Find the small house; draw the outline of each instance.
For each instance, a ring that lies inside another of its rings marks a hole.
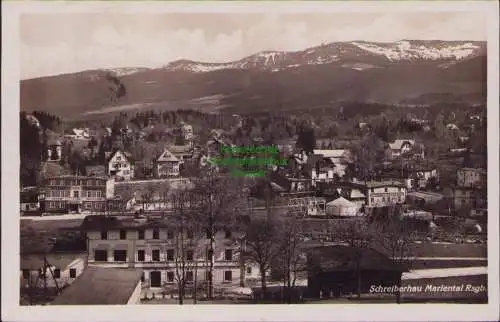
[[[134,161],[132,158],[131,154],[120,150],[116,150],[115,152],[111,154],[108,160],[107,165],[107,174],[110,176],[115,176],[125,180],[129,180],[134,178]]]
[[[392,158],[396,158],[401,156],[409,152],[414,148],[415,142],[414,140],[406,139],[398,139],[393,142],[389,144],[389,156]]]
[[[180,165],[184,162],[180,160],[167,149],[165,149],[156,159],[154,162],[154,173],[155,177],[159,178],[166,177],[175,177],[179,176],[180,172]]]
[[[359,287],[361,293],[368,293],[372,285],[383,286],[388,286],[401,285],[401,280],[402,274],[406,269],[385,255],[371,248],[362,248],[340,245],[333,246],[325,246],[313,248],[308,255],[308,295],[315,298],[328,297],[335,297],[357,293]]]

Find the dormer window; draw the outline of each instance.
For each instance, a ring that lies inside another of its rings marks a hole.
[[[122,157],[121,159],[121,156],[117,156],[116,160],[119,161],[121,161]]]

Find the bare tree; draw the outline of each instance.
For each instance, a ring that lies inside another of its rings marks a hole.
[[[261,218],[251,218],[246,227],[245,240],[245,256],[248,261],[255,263],[259,266],[262,296],[265,298],[267,290],[267,275],[275,260],[281,253],[283,249],[282,243],[280,243],[278,223],[274,219],[269,217]]]
[[[375,237],[375,233],[370,225],[365,219],[354,218],[352,219],[339,220],[335,226],[330,226],[329,232],[333,240],[336,239],[351,246],[355,254],[354,256],[355,266],[355,272],[357,280],[357,295],[359,299],[361,296],[361,264],[363,249],[369,248]]]
[[[389,210],[388,217],[382,221],[374,222],[372,225],[372,229],[375,233],[376,239],[374,244],[383,251],[382,252],[391,258],[395,265],[399,267],[409,266],[413,255],[412,250],[412,246],[417,237],[416,233],[410,226],[408,222],[400,217],[400,210],[394,206],[388,208]],[[399,290],[396,292],[397,303],[400,303],[401,297]]]
[[[281,251],[278,255],[281,265],[282,281],[286,290],[287,302],[291,304],[293,291],[294,290],[298,273],[306,269],[306,260],[303,255],[303,241],[304,241],[297,218],[292,216],[285,221],[281,223],[281,232],[280,236],[281,240]]]
[[[196,301],[198,261],[202,255],[200,244],[203,235],[203,231],[199,218],[199,214],[192,208],[193,196],[192,191],[180,190],[173,194],[172,202],[175,213],[169,217],[174,237],[173,239],[175,267],[175,279],[178,291],[179,304],[183,305],[187,288],[193,286],[195,302]]]
[[[214,258],[215,238],[217,231],[225,227],[232,226],[237,216],[242,214],[247,207],[247,194],[241,177],[221,176],[212,166],[207,166],[202,172],[201,176],[193,180],[194,182],[194,187],[193,191],[196,199],[196,208],[205,215],[200,218],[200,220],[206,228],[207,234],[210,240],[208,250],[209,255],[211,259],[209,263],[208,282],[208,297],[213,298],[213,280]]]

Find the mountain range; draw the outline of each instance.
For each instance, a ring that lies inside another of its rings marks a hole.
[[[329,43],[299,51],[263,51],[233,62],[221,63],[209,63],[186,60],[173,61],[160,68],[137,68],[133,67],[84,71],[76,73],[21,80],[21,111],[43,110],[70,119],[96,117],[120,111],[136,111],[147,109],[164,110],[182,108],[193,108],[208,112],[223,111],[242,113],[269,110],[307,109],[332,105],[346,101],[372,102],[392,104],[431,104],[443,101],[454,102],[484,103],[486,99],[486,43],[474,41],[404,40],[391,43],[382,43],[361,41]],[[120,95],[116,95],[117,84],[123,87]]]

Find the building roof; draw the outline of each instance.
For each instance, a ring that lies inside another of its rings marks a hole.
[[[83,273],[52,302],[52,305],[126,305],[141,279],[142,274],[142,270],[138,269],[104,268],[96,267],[88,267]]]
[[[342,197],[340,197],[326,204],[327,207],[342,207],[340,208],[349,207],[357,207],[357,205]]]
[[[126,152],[119,149],[118,149],[114,151],[107,157],[107,162],[108,162],[114,157],[116,153],[120,152],[126,157],[129,162],[134,162],[135,160],[133,158],[131,153],[130,152]]]
[[[345,271],[356,270],[356,259],[358,255],[361,255],[359,264],[361,270],[373,270],[396,271],[405,271],[405,269],[395,263],[389,258],[383,254],[371,248],[360,248],[342,245],[337,245],[333,246],[325,246],[313,248],[309,254],[309,266],[312,272],[324,272]]]
[[[361,188],[373,188],[388,187],[392,186],[399,187],[405,187],[404,183],[397,181],[392,180],[388,180],[386,181],[370,181],[364,182],[366,181],[349,182],[343,183],[344,185],[353,186]]]
[[[175,155],[182,154],[191,154],[193,150],[191,146],[192,145],[171,145],[169,146],[168,147],[168,151]]]
[[[92,176],[100,176],[105,177],[106,175],[106,170],[105,166],[101,165],[94,165],[92,166],[87,166],[85,167],[87,175]]]
[[[160,154],[156,160],[156,162],[179,162],[181,161],[168,150],[169,149],[164,149],[164,151]]]
[[[392,150],[399,150],[402,148],[403,144],[408,143],[412,145],[412,147],[415,143],[415,141],[410,139],[397,139],[393,142],[388,144]]]
[[[488,172],[485,169],[481,168],[462,168],[460,169],[459,170],[459,171],[463,171],[478,172],[486,174]]]
[[[106,181],[108,179],[104,177],[82,176],[72,175],[59,175],[57,176],[46,177],[46,180],[55,179],[75,179],[73,180],[82,179],[98,179]]]
[[[322,150],[316,149],[312,152],[316,155],[321,155],[326,158],[337,158],[344,157],[346,153],[346,150],[344,149],[340,149]]]
[[[82,253],[54,253],[46,254],[40,253],[42,254],[27,254],[21,255],[20,269],[37,270],[44,266],[44,256],[46,256],[48,264],[62,270],[66,269],[72,262],[78,259],[82,259],[87,255]]]

